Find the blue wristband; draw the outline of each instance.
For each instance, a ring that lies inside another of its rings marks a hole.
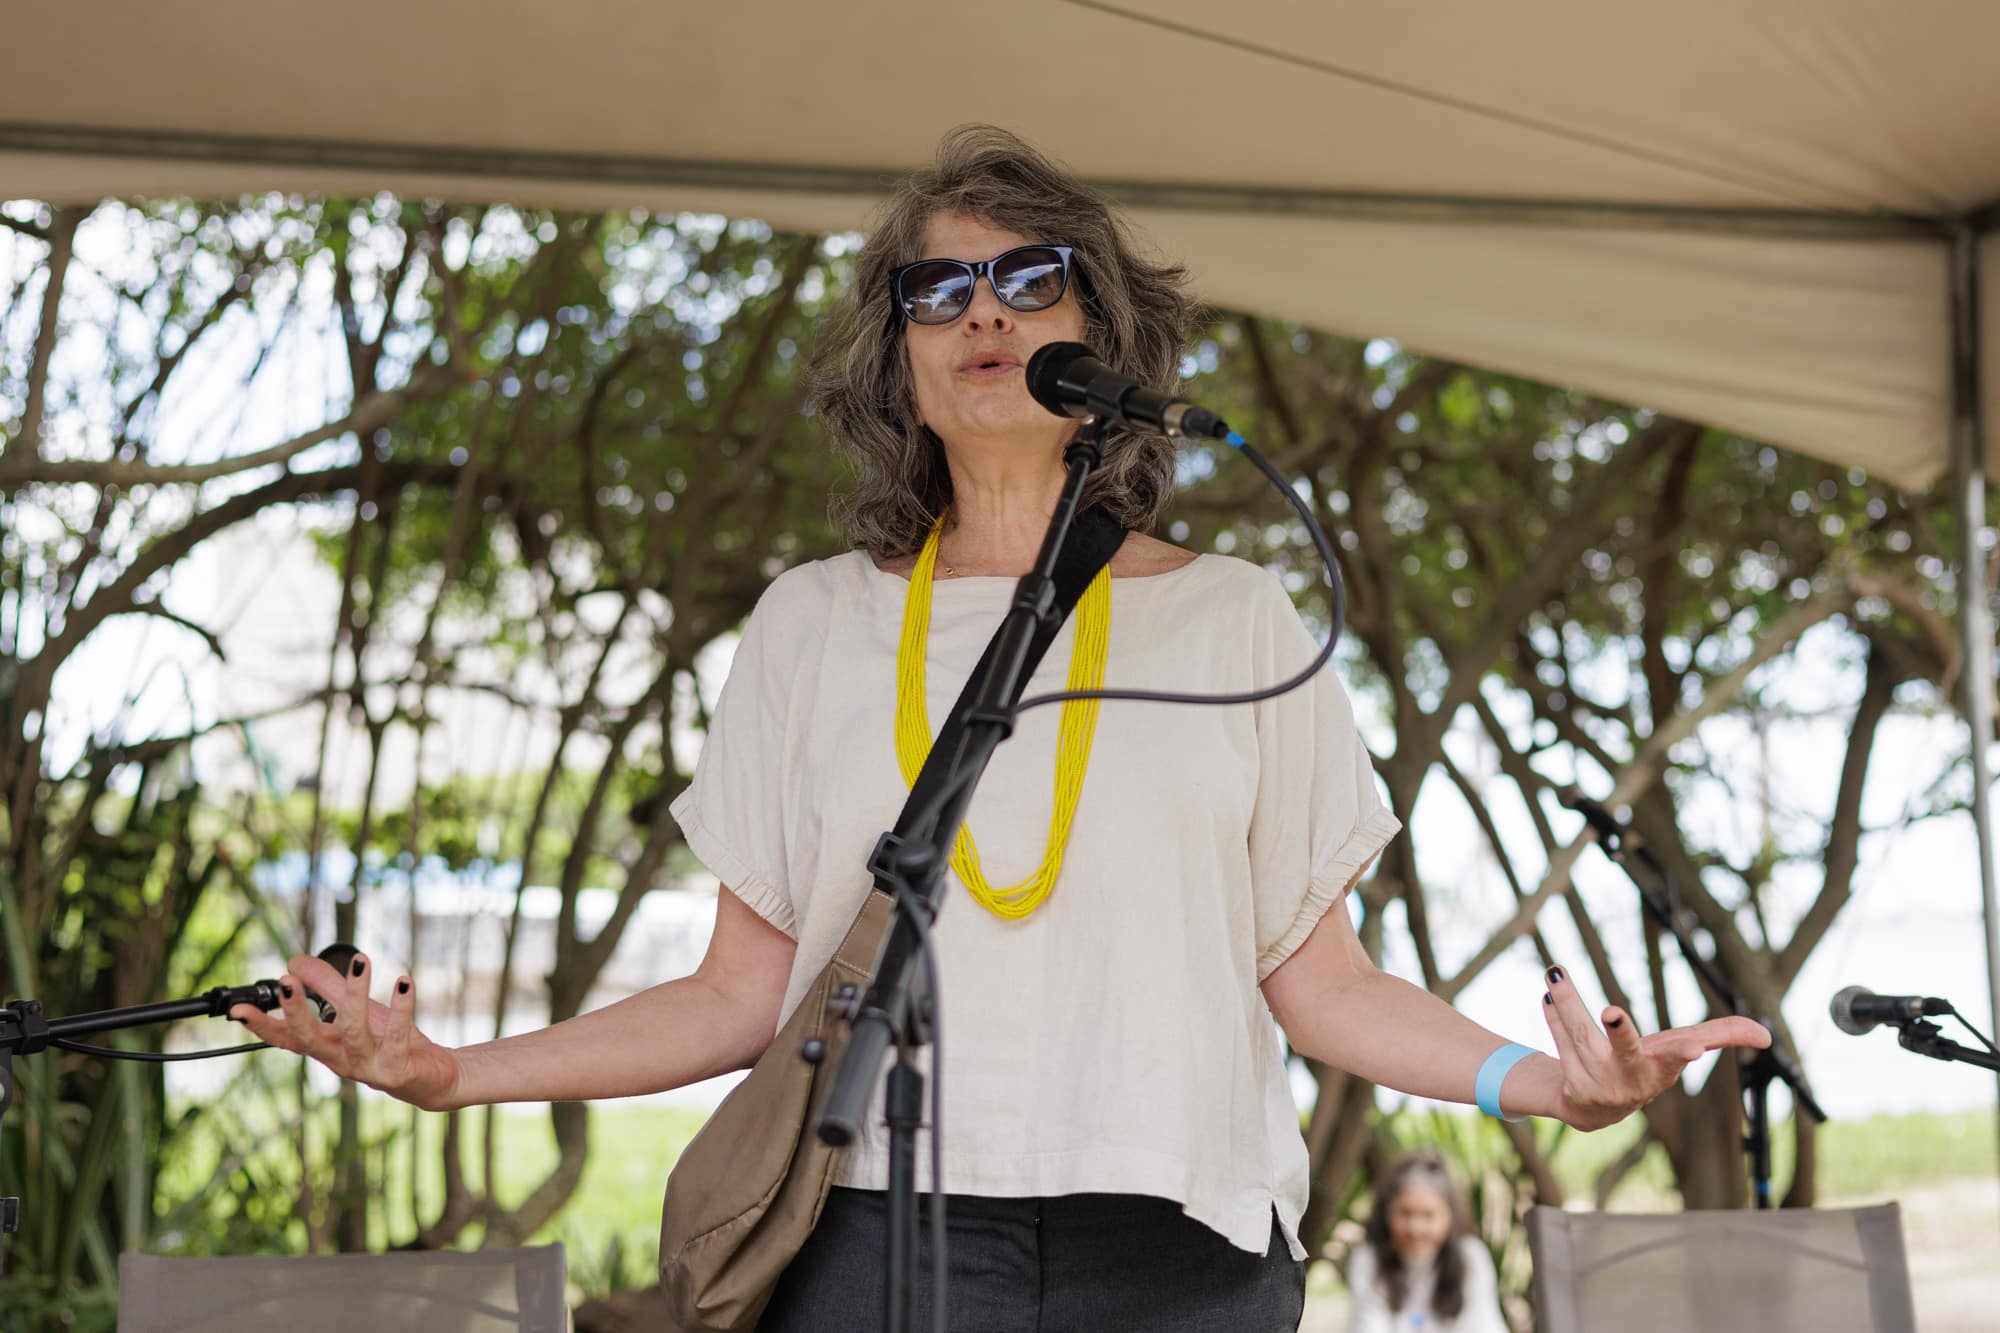
[[[1475,1080],[1475,1101],[1481,1111],[1497,1119],[1516,1120],[1522,1118],[1505,1116],[1500,1105],[1500,1093],[1505,1077],[1521,1059],[1536,1053],[1533,1048],[1517,1043],[1508,1043],[1494,1050],[1481,1065]]]

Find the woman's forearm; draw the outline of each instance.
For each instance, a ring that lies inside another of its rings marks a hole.
[[[750,1065],[774,1035],[759,1007],[735,1002],[698,974],[667,982],[606,1006],[543,1029],[459,1048],[454,1053],[460,1070],[457,1083],[439,1110],[496,1102],[578,1100],[637,1095],[668,1090]]]
[[[1484,1028],[1424,989],[1385,972],[1371,970],[1322,987],[1319,994],[1277,1015],[1295,1051],[1394,1090],[1439,1100],[1473,1103],[1476,1076],[1485,1059],[1508,1040]],[[1538,1053],[1524,1058],[1508,1072],[1499,1095],[1502,1109],[1510,1115],[1556,1115],[1561,1104],[1561,1071],[1556,1059]]]

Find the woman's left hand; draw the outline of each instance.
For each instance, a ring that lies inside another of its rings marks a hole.
[[[1630,1015],[1616,1005],[1604,1008],[1599,1027],[1564,969],[1550,968],[1544,1013],[1557,1047],[1561,1076],[1559,1118],[1577,1129],[1594,1130],[1617,1122],[1654,1099],[1677,1082],[1686,1067],[1707,1052],[1723,1047],[1767,1048],[1772,1038],[1765,1026],[1748,1017],[1724,1017],[1641,1037]]]

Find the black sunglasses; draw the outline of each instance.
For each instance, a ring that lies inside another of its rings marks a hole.
[[[965,313],[971,303],[978,278],[984,274],[1000,302],[1018,312],[1042,311],[1056,304],[1067,289],[1071,266],[1071,247],[1056,245],[1027,245],[977,263],[948,259],[927,259],[893,269],[890,274],[891,289],[898,307],[911,322],[928,325],[950,324]]]

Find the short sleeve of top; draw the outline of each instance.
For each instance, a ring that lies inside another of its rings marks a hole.
[[[788,816],[788,776],[796,772],[804,731],[802,713],[811,703],[808,687],[824,633],[828,602],[816,587],[818,567],[805,566],[787,572],[769,586],[747,620],[706,733],[694,780],[670,806],[691,851],[730,889],[765,920],[796,939],[803,905],[794,900]]]
[[[1249,829],[1252,892],[1260,982],[1290,956],[1401,826],[1380,798],[1369,753],[1357,728],[1352,702],[1331,666],[1320,669],[1308,684],[1256,705],[1259,779]],[[1270,682],[1293,676],[1321,650],[1276,577],[1258,570],[1255,583],[1257,639],[1255,680]]]

